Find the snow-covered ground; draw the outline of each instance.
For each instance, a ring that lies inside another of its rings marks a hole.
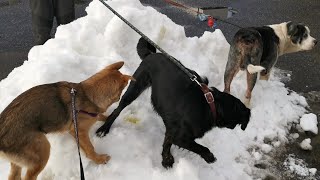
[[[289,154],[285,160],[285,161],[283,164],[285,169],[287,169],[289,173],[290,173],[292,177],[295,176],[303,177],[306,179],[313,179],[313,177],[317,171],[317,169],[315,168],[308,168],[306,164],[303,160],[296,157],[292,154]]]
[[[208,164],[197,155],[186,150],[173,146],[172,152],[175,159],[175,163],[172,169],[164,169],[161,165],[161,154],[165,128],[161,119],[152,109],[150,102],[150,90],[146,91],[132,104],[125,109],[114,124],[109,134],[103,138],[95,137],[94,132],[102,124],[98,123],[90,130],[90,135],[97,152],[102,153],[108,153],[112,157],[107,165],[97,165],[83,157],[86,178],[97,180],[101,179],[126,180],[144,179],[149,180],[207,180],[211,179],[220,180],[244,180],[257,178],[254,165],[263,155],[268,153],[287,141],[288,129],[292,122],[298,123],[301,116],[306,112],[305,108],[307,104],[305,98],[287,90],[278,76],[272,75],[270,82],[258,81],[253,92],[251,105],[252,116],[247,128],[244,132],[238,127],[233,130],[214,128],[197,141],[210,149],[218,159],[214,164]],[[15,97],[24,91],[36,85],[64,80],[78,82],[85,79],[107,65],[120,60],[125,60],[125,65],[121,72],[132,74],[141,62],[136,52],[136,46],[139,36],[97,0],[93,0],[86,10],[88,15],[67,25],[60,26],[57,31],[55,39],[49,40],[46,44],[32,48],[25,63],[11,72],[8,77],[0,82],[0,112],[4,109]],[[229,45],[221,31],[217,29],[214,33],[207,32],[201,37],[186,38],[184,28],[172,22],[169,18],[150,7],[145,7],[137,0],[115,0],[106,2],[115,9],[138,28],[186,66],[209,78],[211,85],[223,90],[223,76],[229,49]],[[66,133],[56,135],[48,135],[51,145],[51,155],[48,163],[38,179],[79,179],[79,169],[76,145],[71,136]],[[246,86],[245,73],[239,73],[232,83],[231,93],[237,97],[243,100]],[[8,177],[9,163],[0,159],[0,179]],[[136,123],[130,122],[134,118],[138,119]],[[265,138],[271,143],[265,145]],[[111,112],[115,105],[107,111]]]

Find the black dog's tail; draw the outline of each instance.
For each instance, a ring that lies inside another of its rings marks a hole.
[[[144,60],[144,58],[153,53],[156,53],[156,48],[153,46],[142,37],[141,37],[138,42],[137,47],[137,52],[139,56],[142,59],[140,60]]]

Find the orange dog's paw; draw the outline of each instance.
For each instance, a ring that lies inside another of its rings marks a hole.
[[[101,154],[103,155],[97,155],[95,159],[95,162],[98,164],[105,164],[112,158],[110,156],[106,154]]]

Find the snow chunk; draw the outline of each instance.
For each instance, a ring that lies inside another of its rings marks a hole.
[[[298,133],[294,133],[293,135],[292,133],[292,137],[295,139],[299,138],[299,134]]]
[[[263,144],[261,147],[261,148],[264,153],[268,153],[272,150],[272,146],[268,144]]]
[[[254,152],[253,155],[256,160],[260,160],[262,157],[262,155],[258,152]]]
[[[310,143],[311,143],[311,139],[310,138],[306,138],[308,139],[304,139],[300,144],[300,147],[304,150],[312,150],[312,147]]]
[[[281,144],[281,142],[279,141],[275,141],[277,142],[272,142],[272,145],[275,147],[279,147]]]
[[[317,170],[316,168],[310,168],[309,171],[312,176],[314,176],[316,174]]]
[[[307,114],[304,114],[300,120],[300,125],[304,131],[310,131],[314,133],[314,134],[318,134],[317,120],[317,116],[315,114],[311,113]]]

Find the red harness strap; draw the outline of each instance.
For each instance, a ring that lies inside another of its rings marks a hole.
[[[203,92],[207,102],[209,105],[212,112],[213,118],[214,123],[217,124],[217,114],[215,105],[214,100],[214,98],[207,85],[202,83],[201,84],[201,89]]]

